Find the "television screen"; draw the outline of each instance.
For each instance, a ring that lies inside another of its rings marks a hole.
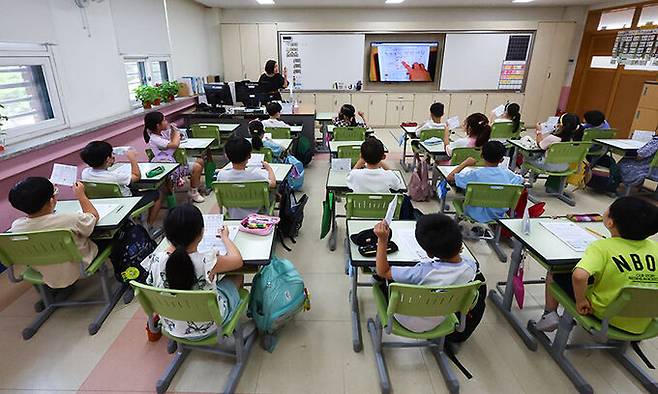
[[[371,44],[369,77],[371,82],[434,82],[437,62],[439,42],[373,42]]]

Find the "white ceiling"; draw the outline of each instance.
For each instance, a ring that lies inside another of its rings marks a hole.
[[[531,3],[517,4],[512,4],[512,0],[407,0],[400,4],[385,4],[385,0],[361,0],[357,1],[351,0],[274,0],[276,5],[259,5],[256,0],[194,0],[209,7],[232,8],[300,8],[318,7],[325,8],[372,8],[376,7],[393,9],[401,7],[407,8],[420,7],[470,7],[493,6],[531,6],[535,7],[577,5],[588,5],[601,2],[601,0],[535,0]]]

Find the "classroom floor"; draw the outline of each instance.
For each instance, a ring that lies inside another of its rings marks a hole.
[[[361,353],[353,353],[348,299],[349,279],[344,273],[344,251],[341,237],[335,251],[330,253],[325,240],[319,240],[321,209],[329,158],[326,154],[317,156],[306,171],[304,190],[309,196],[302,233],[290,254],[279,246],[276,253],[294,262],[311,293],[312,309],[301,314],[281,332],[278,346],[272,355],[255,346],[238,387],[240,393],[377,393],[379,388],[372,348],[365,325],[366,318],[374,315],[375,308],[370,290],[362,287],[359,292],[365,346]],[[22,341],[21,331],[34,316],[33,305],[38,297],[30,288],[13,302],[4,306],[0,296],[0,392],[70,392],[93,393],[153,392],[156,381],[172,357],[166,353],[166,339],[153,343],[146,341],[145,317],[136,301],[128,305],[119,304],[96,336],[88,336],[87,327],[97,308],[59,310],[30,341]],[[527,349],[499,312],[487,300],[487,308],[482,322],[457,355],[474,377],[468,380],[455,368],[463,393],[541,393],[574,392],[573,386],[543,349],[533,352]],[[391,349],[385,352],[393,388],[400,393],[443,393],[448,391],[430,351],[414,349]],[[598,393],[641,393],[641,386],[614,361],[599,351],[572,351],[571,359]],[[230,366],[222,358],[202,353],[191,353],[170,385],[170,392],[193,393],[221,391]],[[554,215],[572,212],[602,212],[612,201],[609,197],[579,191],[576,195],[577,208],[572,208],[553,198],[547,198],[547,215]],[[479,262],[490,288],[506,278],[507,265],[500,262],[486,244],[482,241],[468,243]],[[539,316],[543,302],[543,286],[526,286],[526,305],[522,313],[527,319]],[[402,151],[397,145],[398,130],[379,129],[377,135],[391,151],[388,162],[397,166]],[[641,343],[649,359],[658,362],[658,340]],[[526,264],[526,278],[539,278],[545,274],[537,263],[531,261]],[[201,207],[205,213],[218,212],[217,204],[212,195]],[[415,205],[425,213],[437,212],[438,201]],[[339,235],[344,234],[344,222],[339,222]],[[1,282],[0,288],[17,285]],[[658,379],[658,372],[652,371],[653,376]]]

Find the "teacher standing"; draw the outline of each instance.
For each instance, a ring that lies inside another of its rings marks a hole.
[[[282,99],[279,89],[284,89],[288,87],[287,70],[284,66],[283,75],[279,72],[279,66],[275,60],[268,60],[265,65],[265,72],[260,77],[258,82],[263,92],[273,100],[277,100],[281,101]]]

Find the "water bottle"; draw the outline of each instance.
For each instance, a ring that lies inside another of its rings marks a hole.
[[[7,139],[7,135],[6,131],[0,131],[0,152],[3,152],[6,148]]]

